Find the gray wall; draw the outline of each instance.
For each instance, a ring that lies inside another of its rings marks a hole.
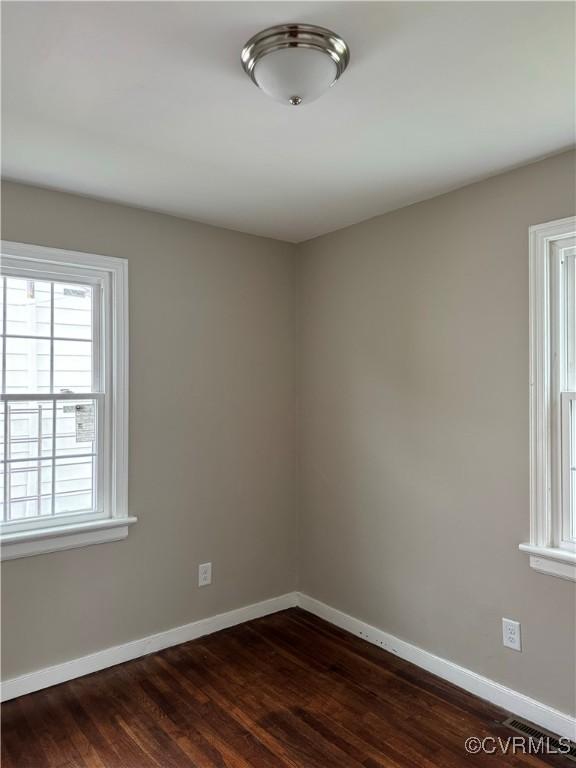
[[[569,215],[574,211],[574,155],[567,153],[295,247],[119,206],[13,184],[4,185],[4,238],[130,258],[131,287],[131,424],[130,511],[141,519],[124,542],[13,561],[3,564],[3,675],[7,678],[296,588],[298,568],[301,590],[406,640],[568,712],[575,712],[576,585],[532,571],[517,545],[528,538],[528,225]],[[500,623],[502,615],[523,622],[523,654],[502,648]],[[206,559],[214,562],[214,585],[198,591],[196,567]],[[297,317],[300,348],[294,343]]]
[[[88,199],[9,183],[3,186],[3,235],[5,239],[129,258],[130,276],[130,512],[140,518],[125,541],[7,562],[2,565],[3,677],[10,677],[292,590],[296,587],[296,462],[295,399],[294,246]],[[213,586],[197,589],[197,564],[213,561]]]
[[[304,505],[301,516],[301,590],[397,636],[567,712],[575,712],[575,584],[530,570],[527,556],[516,549],[529,533],[528,400],[528,226],[574,213],[574,154],[564,154],[311,241],[302,246],[302,425]],[[521,654],[501,646],[502,616],[522,621],[524,650]]]

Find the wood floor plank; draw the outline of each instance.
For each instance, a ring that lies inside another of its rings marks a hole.
[[[503,754],[466,754],[464,743],[468,736],[506,738],[516,735],[501,723],[509,714],[422,670],[299,609],[290,609],[3,704],[2,711],[2,768],[456,768],[460,766],[542,768],[546,765],[569,768],[576,764],[559,755]]]

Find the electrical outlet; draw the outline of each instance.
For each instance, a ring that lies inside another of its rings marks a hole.
[[[208,563],[200,564],[198,568],[198,586],[200,587],[210,585],[212,582],[212,563],[210,562]]]
[[[521,626],[519,622],[504,618],[502,620],[503,644],[504,646],[517,651],[521,651]]]

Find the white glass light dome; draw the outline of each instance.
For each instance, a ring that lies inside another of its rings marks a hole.
[[[254,70],[254,78],[258,86],[267,94],[281,103],[294,105],[305,104],[317,98],[333,84],[337,77],[336,63],[324,53],[316,49],[296,48],[286,48],[264,56],[256,64]]]
[[[344,40],[329,30],[317,26],[292,24],[269,28],[251,38],[242,51],[242,63],[245,70],[256,85],[275,100],[287,105],[297,106],[315,100],[333,85],[347,66],[349,59],[349,49]]]

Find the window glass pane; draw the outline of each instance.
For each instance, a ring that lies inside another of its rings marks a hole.
[[[6,333],[30,336],[50,336],[51,286],[49,282],[19,278],[7,277],[6,316]]]
[[[5,456],[5,446],[4,417],[6,405],[3,402],[0,406],[0,521],[4,521],[6,518],[4,503],[4,493],[5,471],[5,464],[4,460]]]
[[[570,500],[569,505],[570,509],[568,522],[566,520],[567,536],[568,540],[576,541],[576,400],[570,400],[570,417],[569,421],[570,425]]]
[[[0,277],[0,334],[4,334],[4,301],[5,277]]]
[[[50,401],[42,402],[33,401],[31,402],[13,402],[8,404],[9,421],[8,426],[8,458],[12,460],[19,459],[52,456],[52,434],[53,406]]]
[[[55,468],[55,514],[82,512],[91,512],[94,508],[93,497],[94,462],[92,458],[56,459]]]
[[[35,339],[6,338],[6,393],[46,393],[50,391],[50,341]]]
[[[74,392],[90,392],[92,388],[92,341],[54,341],[54,393],[69,391]]]
[[[59,337],[92,340],[92,288],[86,285],[74,284],[54,283],[54,336]]]
[[[4,461],[4,416],[5,406],[4,404],[0,404],[0,461]]]
[[[564,298],[565,350],[566,358],[564,362],[564,366],[566,373],[566,389],[572,391],[576,390],[576,268],[576,250],[571,247],[562,250],[564,285]]]
[[[51,514],[51,484],[52,472],[51,461],[22,461],[8,464],[9,516],[9,520],[17,520]]]

